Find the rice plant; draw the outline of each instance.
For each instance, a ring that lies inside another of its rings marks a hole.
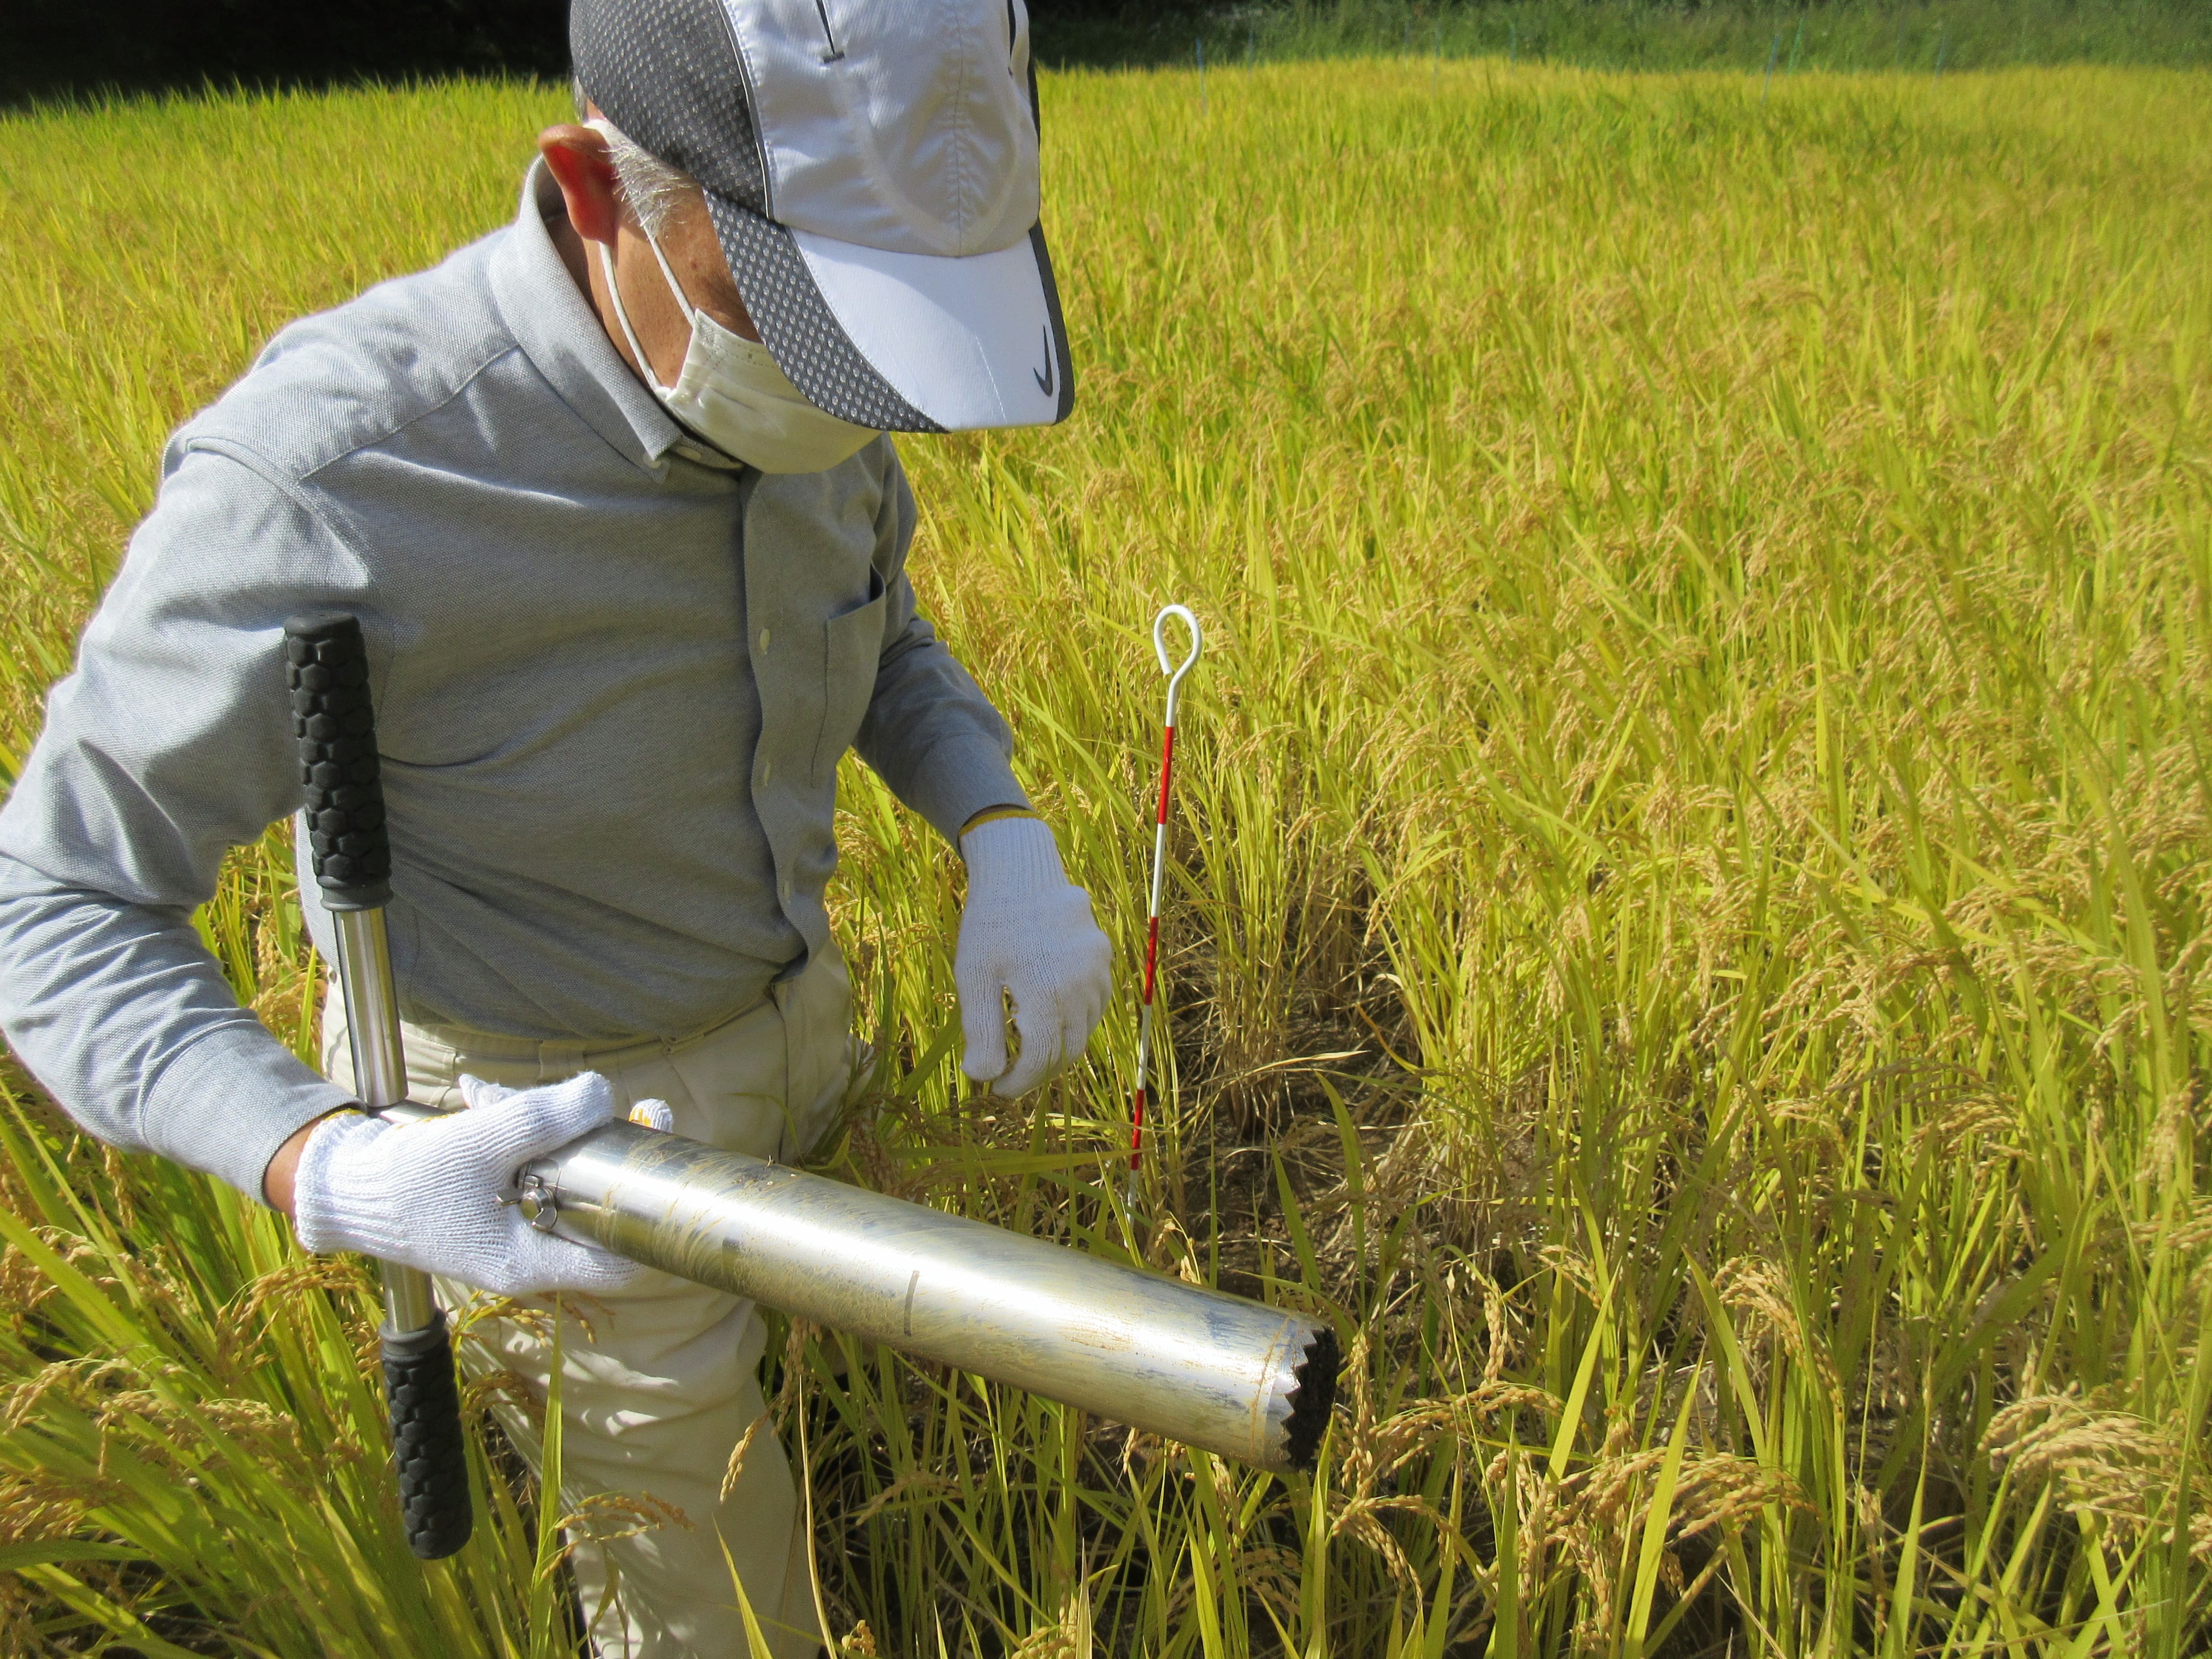
[[[2070,69],[1957,76],[1600,76],[1496,59],[1215,69],[1047,79],[1047,198],[1083,382],[1076,417],[1055,431],[911,441],[925,602],[1019,731],[1019,766],[1133,961],[1159,684],[1145,633],[1158,604],[1193,604],[1211,644],[1186,706],[1166,981],[1171,1086],[1133,1219],[1109,1203],[1126,1136],[1135,985],[1077,1073],[1016,1108],[964,1096],[951,1066],[957,862],[856,766],[844,780],[838,920],[886,1063],[833,1165],[856,1180],[1332,1316],[1351,1354],[1345,1402],[1314,1478],[1281,1482],[819,1331],[778,1326],[767,1383],[774,1422],[808,1469],[823,1594],[847,1654],[1320,1656],[2195,1652],[2210,1638],[2212,1239],[2202,1137],[2212,830],[2212,105],[2201,75]],[[299,1256],[280,1224],[202,1180],[75,1139],[19,1075],[0,1132],[0,1646],[15,1652],[544,1655],[561,1650],[558,1518],[485,1456],[480,1540],[427,1571],[406,1556],[385,1475],[361,1273]],[[0,558],[7,561],[0,740],[11,769],[153,483],[160,442],[283,322],[501,223],[551,90],[485,85],[111,106],[0,118],[11,228],[0,259]],[[303,1043],[318,997],[276,842],[240,852],[202,926],[243,997]]]

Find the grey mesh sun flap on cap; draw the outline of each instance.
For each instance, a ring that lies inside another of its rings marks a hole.
[[[840,418],[884,429],[930,431],[1053,423],[1072,411],[1074,386],[1064,321],[1039,220],[1037,135],[1026,9],[1020,0],[574,0],[569,22],[576,69],[586,94],[629,137],[701,180],[723,249],[755,323],[779,366],[808,398]]]

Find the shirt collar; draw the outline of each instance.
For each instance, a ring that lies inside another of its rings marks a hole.
[[[558,186],[542,157],[532,162],[523,182],[516,221],[491,260],[489,282],[504,322],[536,368],[568,406],[615,448],[641,467],[659,474],[670,451],[691,448],[693,441],[630,370],[560,257],[548,227],[548,218],[563,208]]]

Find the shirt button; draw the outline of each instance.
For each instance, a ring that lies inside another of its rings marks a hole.
[[[791,897],[791,884],[787,878],[779,878],[778,890],[780,900],[787,903]]]
[[[769,784],[772,773],[772,762],[767,759],[763,759],[760,768],[760,785],[764,787]]]
[[[764,626],[759,633],[759,650],[764,653],[769,650],[771,639],[771,630]]]
[[[696,447],[688,444],[678,444],[674,447],[677,453],[683,458],[696,463],[702,460],[701,452]]]

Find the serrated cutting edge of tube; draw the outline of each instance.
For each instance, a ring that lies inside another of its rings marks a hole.
[[[1333,1409],[1340,1365],[1340,1349],[1334,1328],[1325,1324],[1316,1328],[1293,1373],[1297,1382],[1288,1395],[1289,1414],[1285,1425],[1287,1460],[1291,1467],[1302,1472],[1312,1470]]]

